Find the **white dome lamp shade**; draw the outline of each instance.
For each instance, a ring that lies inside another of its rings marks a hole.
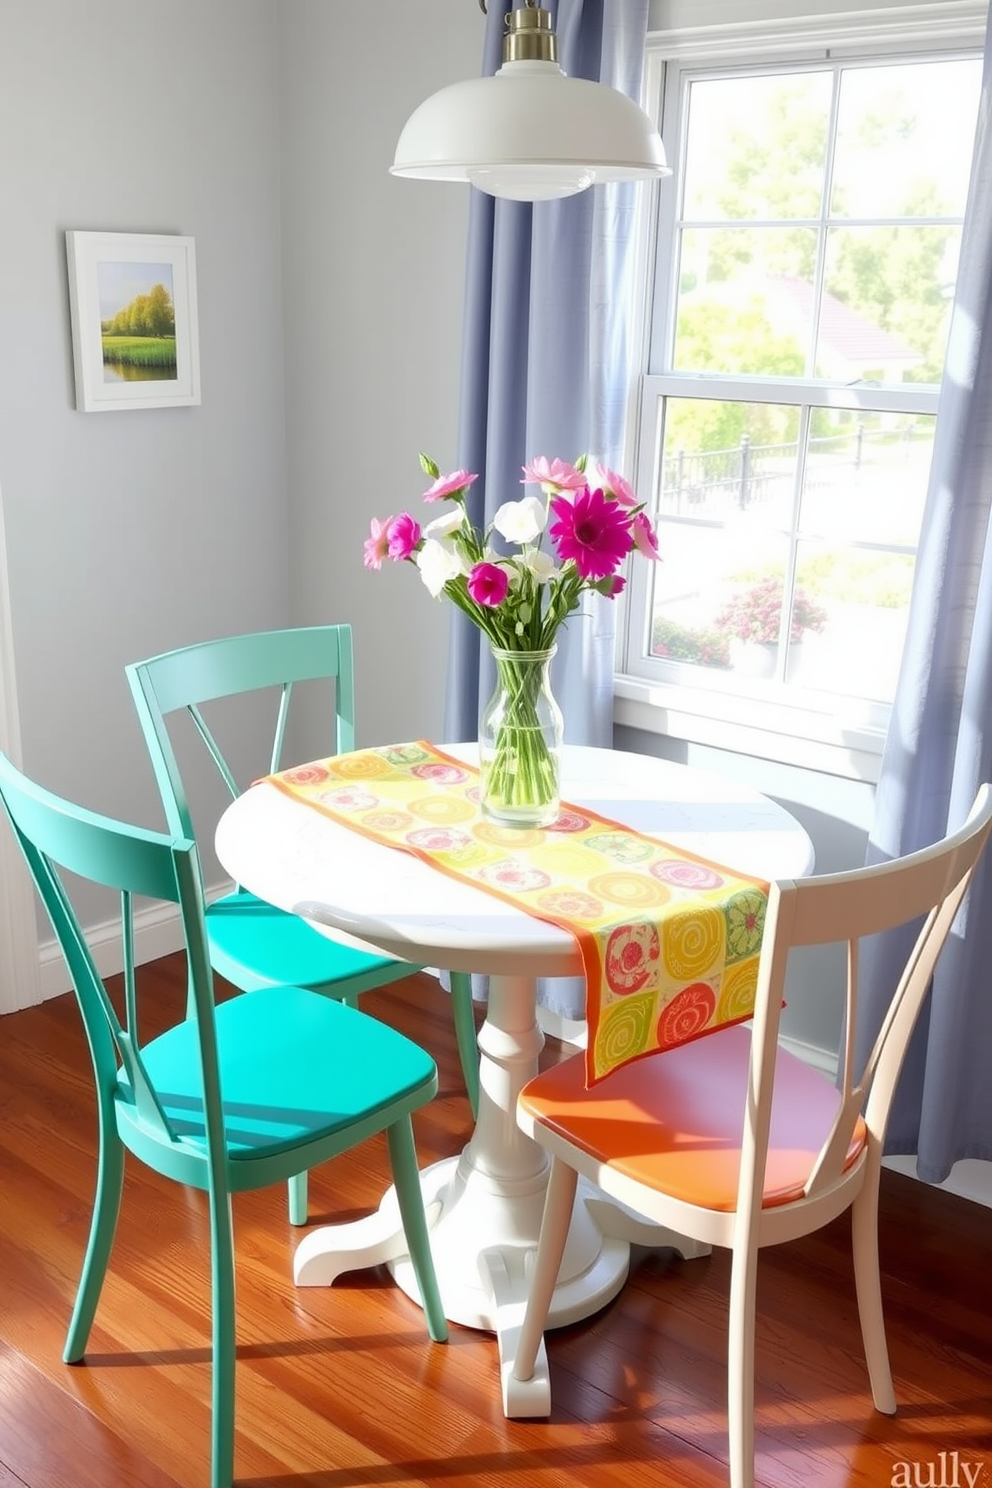
[[[491,195],[521,201],[551,200],[575,194],[599,182],[657,178],[670,174],[660,134],[647,114],[628,96],[606,85],[568,77],[559,66],[551,13],[529,2],[506,15],[502,65],[495,75],[454,84],[432,95],[413,112],[400,135],[390,173],[416,179],[467,181]]]

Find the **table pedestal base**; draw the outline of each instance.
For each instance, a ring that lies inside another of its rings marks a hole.
[[[534,983],[526,977],[492,977],[488,1015],[480,1033],[480,1101],[475,1133],[460,1155],[429,1166],[420,1176],[444,1315],[451,1321],[495,1333],[499,1341],[504,1411],[509,1415],[547,1415],[551,1405],[546,1361],[543,1346],[533,1378],[523,1383],[510,1377],[542,1220],[550,1163],[547,1153],[515,1124],[517,1094],[537,1070],[543,1037],[535,1022]],[[710,1249],[642,1218],[580,1178],[569,1234],[546,1326],[562,1327],[596,1313],[618,1293],[628,1275],[630,1244],[654,1249],[673,1248],[685,1259],[707,1254]],[[375,1214],[355,1223],[314,1229],[297,1247],[293,1272],[298,1285],[328,1285],[347,1270],[387,1263],[399,1286],[414,1300],[421,1301],[404,1240],[394,1190],[388,1190]]]
[[[542,1343],[532,1378],[525,1382],[512,1379],[511,1370],[523,1318],[543,1211],[546,1179],[528,1193],[509,1193],[473,1168],[468,1149],[460,1157],[438,1162],[422,1172],[422,1186],[442,1304],[448,1321],[495,1333],[499,1347],[503,1409],[508,1417],[547,1416],[551,1410],[547,1354]],[[568,1325],[596,1313],[620,1291],[628,1274],[631,1243],[652,1249],[672,1248],[685,1260],[708,1254],[710,1248],[646,1220],[580,1178],[567,1242],[546,1325],[549,1329]],[[295,1253],[294,1276],[298,1286],[329,1285],[345,1271],[386,1263],[400,1288],[420,1305],[421,1298],[405,1245],[394,1189],[388,1189],[376,1213],[352,1224],[321,1227],[303,1238]]]

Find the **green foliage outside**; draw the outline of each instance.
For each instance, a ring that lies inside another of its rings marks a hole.
[[[898,609],[908,606],[914,571],[914,558],[907,554],[850,551],[825,553],[800,563],[797,577],[809,594],[822,601]]]
[[[804,358],[794,339],[775,335],[767,324],[759,299],[735,308],[703,301],[686,307],[680,312],[676,350],[676,365],[694,369],[719,367],[734,372],[754,372],[753,347],[760,346],[761,371],[771,375],[800,377],[804,372]],[[800,411],[767,404],[695,399],[675,399],[669,403],[666,415],[666,446],[671,452],[679,448],[705,452],[735,448],[746,433],[754,445],[789,443],[797,438]]]
[[[811,598],[823,603],[844,603],[886,608],[902,608],[908,605],[914,570],[914,558],[907,554],[832,550],[804,559],[797,567],[796,584]],[[782,584],[785,568],[773,565],[739,570],[726,578],[728,586],[758,585],[773,579]]]
[[[760,116],[748,116],[727,131],[722,156],[705,182],[705,197],[697,204],[698,216],[726,220],[728,227],[684,231],[674,367],[689,371],[796,376],[805,374],[805,348],[793,337],[775,332],[755,281],[783,278],[813,281],[817,233],[795,219],[818,217],[826,150],[827,111],[822,100],[785,78],[777,89],[753,94]],[[905,369],[905,381],[938,383],[942,372],[949,299],[948,267],[960,231],[952,225],[920,226],[920,224],[832,229],[825,287],[829,294],[914,349],[922,361]],[[795,413],[772,407],[716,404],[701,400],[674,400],[668,409],[666,449],[705,452],[734,447],[745,432],[754,444],[787,442],[795,436]],[[877,109],[862,116],[856,142],[868,144],[895,131],[910,140],[921,126],[911,108],[883,97]],[[939,178],[917,178],[908,188],[901,215],[909,219],[948,214]],[[844,216],[844,194],[835,184],[831,211]],[[750,229],[748,222],[782,222],[772,231]],[[864,377],[876,375],[875,369],[863,368]]]
[[[703,665],[727,668],[730,664],[728,636],[712,628],[697,628],[684,626],[663,617],[657,617],[652,628],[651,655]]]

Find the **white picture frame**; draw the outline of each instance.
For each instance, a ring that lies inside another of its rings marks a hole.
[[[76,408],[84,413],[197,405],[201,402],[196,295],[194,238],[176,235],[117,233],[69,230],[66,237]]]

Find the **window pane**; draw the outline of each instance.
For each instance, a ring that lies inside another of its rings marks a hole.
[[[889,383],[910,382],[932,384],[940,382],[950,319],[961,229],[945,226],[853,227],[832,230],[828,233],[825,289],[817,344],[816,375],[845,381],[861,379]]]
[[[783,624],[782,578],[785,573],[796,490],[798,410],[784,406],[697,399],[668,399],[665,411],[665,436],[660,485],[654,504],[663,561],[655,566],[649,654],[725,670],[741,662],[739,642],[749,639],[775,649]],[[751,662],[763,666],[768,652],[752,655]]]
[[[772,220],[819,217],[822,209],[827,138],[833,80],[831,72],[807,72],[696,81],[690,85],[683,215],[689,221]]]
[[[805,467],[800,523],[803,532],[829,538],[843,537],[858,542],[914,547],[917,541],[928,484],[934,434],[934,418],[924,416],[908,417],[891,414],[865,414],[842,410],[813,409]]]
[[[651,501],[663,561],[630,582],[632,625],[626,663],[634,675],[706,687],[714,697],[745,693],[744,718],[756,698],[796,705],[800,733],[823,711],[848,717],[844,700],[889,703],[896,682],[933,450],[936,407],[954,298],[983,70],[978,48],[958,59],[907,45],[900,56],[843,49],[806,64],[782,58],[674,63],[666,107],[677,105],[682,179],[675,184],[674,219],[662,213],[656,251],[656,293],[641,437],[641,468],[653,470]],[[885,709],[852,707],[851,718],[884,721]]]
[[[693,229],[682,237],[673,366],[681,371],[796,376],[807,374],[812,338],[812,308],[809,283],[815,260],[817,235],[812,228]]]
[[[976,114],[981,81],[981,63],[975,59],[880,67],[848,68],[842,74],[831,207],[832,215],[867,218],[963,216],[970,172],[970,133]]]
[[[806,688],[880,700],[890,699],[894,692],[904,640],[915,559],[911,555],[860,550],[842,545],[831,546],[800,542],[797,557],[797,583],[822,612],[822,624],[806,633],[800,657],[794,658],[790,680]]]
[[[808,410],[805,456],[800,460],[800,409],[783,405],[675,398],[667,400],[659,488],[652,503],[663,561],[654,567],[647,652],[652,656],[724,672],[752,684],[756,679],[881,700],[891,697],[899,662],[915,560],[913,552],[927,486],[935,420],[815,408]],[[798,522],[793,520],[800,467],[803,480]]]
[[[783,530],[791,527],[796,481],[799,410],[788,406],[712,400],[671,398],[666,401],[664,456],[656,510],[661,517],[683,517],[715,523],[735,522],[745,512],[752,526],[775,526]]]
[[[665,523],[659,534],[663,561],[654,566],[654,590],[649,654],[729,672],[740,631],[754,629],[755,639],[774,645],[779,635],[781,606],[763,587],[767,579],[785,571],[786,539],[744,519],[711,528]],[[761,605],[750,603],[746,592],[758,585]],[[735,603],[735,591],[741,590],[741,603]]]

